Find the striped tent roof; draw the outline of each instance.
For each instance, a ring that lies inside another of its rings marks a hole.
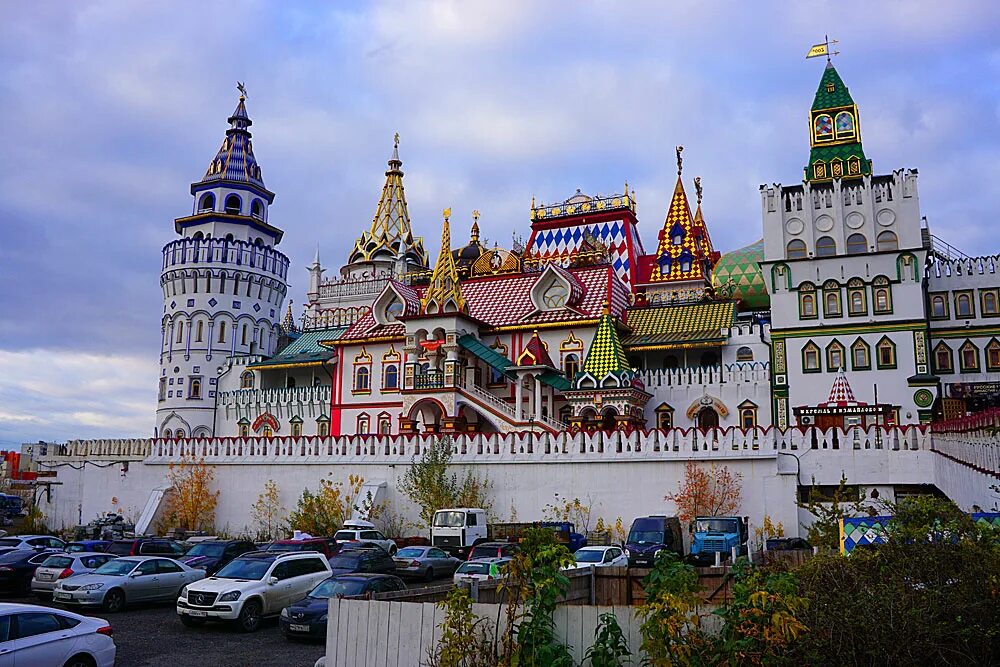
[[[222,145],[210,164],[201,182],[226,181],[248,183],[264,187],[261,170],[254,156],[251,138],[251,134],[248,129],[252,122],[248,116],[245,104],[245,99],[241,94],[237,107],[227,121],[230,125]]]
[[[853,391],[844,373],[843,369],[840,369],[833,383],[828,399],[825,403],[821,403],[818,407],[824,408],[835,407],[856,407],[868,405],[866,403],[857,401],[853,393]]]

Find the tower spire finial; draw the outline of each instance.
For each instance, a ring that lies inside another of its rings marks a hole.
[[[243,82],[239,81],[237,83],[237,88],[240,93],[240,100],[243,101],[248,97],[247,91]]]
[[[694,178],[694,183],[696,191],[697,205],[698,203],[699,208],[702,202],[703,195],[703,191],[701,181],[701,177],[699,176]]]
[[[677,173],[680,178],[682,171],[682,164],[683,162],[682,153],[685,148],[681,145],[677,145],[675,149],[677,165]]]
[[[479,241],[480,230],[478,225],[478,221],[480,217],[480,213],[478,209],[473,210],[472,214],[474,221],[470,233],[470,244],[477,244]]]

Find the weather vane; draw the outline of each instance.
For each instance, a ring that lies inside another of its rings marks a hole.
[[[702,202],[702,198],[703,192],[701,182],[701,177],[699,176],[694,178],[694,183],[696,191],[697,197],[697,202],[699,206]]]
[[[443,209],[443,216],[445,220],[446,220],[450,219],[451,211],[451,207]]]
[[[473,209],[472,215],[474,219],[474,222],[478,222],[478,220],[480,217],[480,213],[478,209],[474,210]]]
[[[823,56],[827,56],[827,61],[830,63],[832,55],[839,55],[840,51],[831,51],[831,45],[839,44],[838,40],[830,40],[828,35],[824,35],[824,42],[812,46],[807,54],[806,59]]]
[[[683,146],[679,145],[675,148],[677,164],[677,171],[679,177],[682,172],[682,163],[683,159],[682,156]]]
[[[240,81],[238,81],[237,86],[237,88],[241,95],[241,97],[245,98],[248,97],[246,89],[244,83]]]
[[[394,135],[394,147],[398,149],[400,139],[400,135],[397,131]]]

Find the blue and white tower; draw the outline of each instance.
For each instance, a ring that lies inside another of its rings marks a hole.
[[[242,84],[238,105],[228,120],[230,126],[221,147],[201,180],[192,184],[193,208],[191,215],[175,219],[175,230],[181,237],[163,247],[161,282],[164,298],[158,403],[155,432],[158,437],[186,438],[212,436],[218,370],[230,356],[273,354],[277,343],[282,304],[287,291],[288,258],[274,247],[282,240],[283,231],[268,223],[268,209],[275,195],[266,189],[253,149]]]

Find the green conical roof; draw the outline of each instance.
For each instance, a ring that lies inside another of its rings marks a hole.
[[[750,245],[724,254],[713,269],[713,285],[719,297],[732,298],[739,301],[740,310],[762,310],[770,308],[769,295],[759,264],[764,258],[764,241],[760,240]]]
[[[620,341],[615,324],[615,320],[610,315],[606,314],[601,317],[593,340],[589,348],[582,371],[598,378],[602,378],[609,373],[631,371],[631,369]]]
[[[828,62],[824,71],[812,106],[812,111],[821,110],[844,106],[853,105],[854,102],[846,86],[834,66]]]
[[[826,181],[836,178],[857,178],[872,174],[871,161],[866,158],[861,142],[859,115],[856,105],[848,89],[834,66],[829,61],[823,72],[810,113],[811,148],[809,162],[805,169],[805,178],[809,181]]]

